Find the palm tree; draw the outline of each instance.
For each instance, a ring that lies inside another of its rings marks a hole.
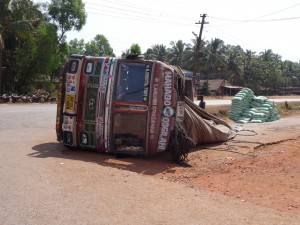
[[[226,52],[225,62],[226,70],[226,80],[230,80],[231,83],[235,85],[242,85],[243,83],[243,71],[242,67],[243,57],[243,51],[241,47],[239,46],[232,46],[228,45],[227,47],[228,49]]]
[[[244,70],[244,84],[247,85],[248,85],[250,81],[251,83],[251,65],[256,56],[256,53],[250,50],[246,50],[246,52],[244,52],[244,60],[243,64]]]
[[[178,42],[171,41],[170,46],[171,44],[171,48],[168,48],[168,55],[169,63],[172,65],[176,65],[180,67],[182,66],[184,51],[187,45],[181,40],[177,41]]]
[[[167,53],[167,49],[165,45],[161,44],[155,44],[150,47],[152,48],[148,48],[146,52],[144,53],[145,59],[152,60],[158,60],[162,62],[164,62],[166,61]]]
[[[164,62],[166,59],[166,55],[167,49],[165,45],[161,44],[154,44],[156,45],[152,45],[152,51],[153,49],[152,55],[153,53],[153,59],[158,60]]]
[[[206,48],[207,42],[203,40],[201,41],[199,50],[196,54],[197,46],[196,47],[197,42],[197,38],[191,40],[192,42],[192,44],[186,44],[186,46],[184,50],[183,55],[182,67],[188,70],[193,70],[195,69],[195,65],[194,64],[196,63],[196,70],[197,73],[200,72],[200,67],[202,71],[204,71],[206,67]],[[197,62],[194,61],[196,56],[198,58]]]
[[[183,68],[187,70],[192,70],[194,69],[193,65],[194,66],[195,53],[196,47],[194,40],[192,40],[192,44],[188,43],[188,45],[187,43],[183,52],[182,59],[182,64],[181,62],[182,68]]]
[[[273,53],[274,52],[270,49],[266,50],[265,51],[260,53],[260,57],[263,61],[270,62],[281,63],[281,56],[277,54]]]
[[[207,56],[208,72],[212,74],[217,73],[218,70],[224,61],[224,54],[225,50],[224,45],[224,41],[220,39],[216,38],[215,39],[211,39],[210,43],[208,43],[207,48],[208,53]]]

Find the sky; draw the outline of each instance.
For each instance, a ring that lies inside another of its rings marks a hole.
[[[163,44],[170,48],[170,42],[181,40],[186,43],[192,43],[191,40],[195,38],[194,34],[199,34],[200,24],[198,24],[202,19],[199,15],[207,14],[202,35],[202,39],[209,41],[214,38],[222,39],[226,44],[235,45],[239,45],[245,50],[252,50],[258,54],[270,48],[275,53],[281,55],[283,60],[290,60],[296,62],[300,62],[300,0],[229,0],[225,1],[219,0],[145,0],[83,0],[86,6],[87,18],[87,22],[83,29],[79,32],[71,31],[67,33],[67,40],[78,39],[83,39],[87,42],[92,40],[97,34],[102,34],[107,38],[116,55],[119,56],[134,43],[140,44],[143,53],[154,44]]]

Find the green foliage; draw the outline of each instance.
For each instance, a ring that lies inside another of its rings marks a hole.
[[[3,90],[24,93],[29,91],[37,86],[41,86],[53,92],[52,80],[58,76],[59,65],[71,54],[80,54],[98,56],[115,56],[107,38],[103,35],[99,34],[92,40],[86,43],[82,40],[75,39],[66,44],[66,32],[73,30],[80,31],[86,22],[85,6],[81,0],[52,0],[42,12],[38,5],[29,0],[20,0],[16,1],[2,0],[0,4],[0,68],[5,67],[5,76],[1,76],[4,72],[0,69],[0,94]],[[201,79],[227,79],[234,85],[248,86],[257,94],[276,94],[286,86],[300,86],[300,62],[282,61],[280,55],[274,53],[269,49],[257,54],[250,50],[244,50],[239,46],[225,45],[224,41],[218,38],[214,38],[209,41],[202,40],[196,53],[196,39],[192,39],[191,43],[186,43],[181,40],[170,42],[170,47],[160,44],[153,44],[144,54],[146,59],[159,60],[191,71],[195,70],[201,74]],[[141,54],[141,47],[136,42],[122,53],[124,57],[129,54]],[[202,94],[206,95],[209,93],[208,86],[203,84]],[[46,20],[43,15],[48,16]],[[198,59],[195,66],[195,59]]]
[[[31,20],[33,19],[42,18],[42,14],[38,9],[38,5],[32,4],[32,1],[28,0],[22,0],[18,1],[11,1],[11,6],[10,4],[11,10],[13,13],[10,19],[13,21],[22,21]]]
[[[28,65],[34,56],[30,54],[35,52],[34,39],[35,28],[39,25],[41,15],[37,9],[37,8],[31,1],[23,0],[19,1],[2,1],[0,4],[1,11],[5,12],[0,16],[1,31],[0,38],[2,43],[0,50],[0,69],[4,66],[9,75],[4,77],[2,75],[2,69],[0,75],[1,93],[4,89],[26,91],[30,85],[31,75],[27,80],[25,75],[28,70]]]
[[[68,51],[69,55],[74,54],[81,54],[81,55],[85,54],[85,44],[83,39],[79,40],[75,38],[75,39],[69,41],[68,46]]]
[[[42,74],[46,74],[50,75],[54,69],[52,68],[56,66],[55,59],[55,53],[57,48],[58,48],[56,40],[57,40],[56,29],[56,27],[52,24],[48,24],[44,23],[39,26],[37,33],[38,32],[39,37],[36,42],[37,48],[36,57],[35,61],[37,62],[35,68],[36,73]]]
[[[141,53],[141,47],[137,44],[132,44],[130,48],[130,52],[131,54],[135,54],[140,55]]]
[[[167,49],[168,53],[168,60],[171,65],[176,65],[181,67],[183,62],[183,57],[185,49],[187,45],[187,44],[182,41],[183,40],[179,40],[176,42],[177,41],[172,41],[170,42],[171,48],[169,48]]]
[[[107,39],[104,35],[99,34],[95,36],[95,37],[92,41],[85,44],[85,49],[84,53],[85,55],[100,56],[115,56],[111,47]]]
[[[146,53],[144,53],[145,59],[158,60],[164,62],[165,62],[167,53],[167,49],[165,45],[161,44],[154,44],[156,45],[152,45],[152,47],[147,49]]]
[[[50,2],[48,9],[48,12],[52,19],[53,23],[57,26],[60,33],[59,35],[58,42],[63,44],[65,36],[65,32],[73,30],[80,31],[85,24],[86,22],[86,18],[87,16],[85,10],[85,6],[82,0],[51,0],[51,4]]]

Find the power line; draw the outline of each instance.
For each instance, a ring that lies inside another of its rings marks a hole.
[[[118,18],[133,20],[139,19],[141,21],[142,18],[142,21],[150,22],[155,23],[160,23],[172,25],[183,26],[192,26],[194,25],[186,24],[182,23],[172,22],[165,20],[166,21],[162,20],[154,19],[146,17],[133,15],[122,13],[117,13],[120,14],[130,17],[125,17],[113,14],[98,13],[92,12],[86,12],[88,13],[98,15],[113,17]],[[113,13],[115,12],[111,12],[109,13]]]
[[[175,14],[171,14],[164,12],[166,11],[161,12],[152,10],[148,7],[146,8],[139,7],[127,4],[121,1],[117,1],[111,0],[112,1],[104,0],[98,0],[100,1],[104,1],[105,3],[110,2],[113,4],[121,5],[126,6],[126,7],[136,9],[141,10],[143,11],[130,10],[122,8],[118,8],[119,9],[123,11],[128,11],[137,12],[143,14],[154,14],[154,16],[156,16],[158,15],[162,17],[170,17],[178,19],[186,20],[190,21],[194,19],[190,17],[182,17],[182,15]],[[108,7],[113,8],[117,8],[117,7],[108,6],[100,4],[94,3],[86,2],[86,4],[90,4],[92,5]]]
[[[287,10],[291,8],[293,8],[299,5],[300,5],[300,3],[298,3],[296,4],[291,6],[280,10],[266,15],[258,17],[259,18],[254,19],[254,20],[266,17],[272,15],[276,14],[283,11]]]
[[[298,3],[296,4],[291,6],[268,14],[261,16],[258,17],[253,19],[240,20],[234,19],[221,18],[210,16],[210,18],[221,20],[228,21],[244,23],[245,22],[264,22],[279,21],[286,20],[299,19],[300,17],[282,18],[278,19],[260,20],[259,19],[272,15],[276,14],[281,12],[295,7],[299,5],[300,5],[300,3]]]
[[[110,11],[108,11],[108,10],[104,12],[109,12],[107,13],[99,13],[86,11],[86,13],[91,14],[106,16],[118,18],[133,20],[139,19],[141,21],[142,18],[142,21],[156,23],[161,23],[170,25],[183,26],[187,26],[185,27],[192,26],[192,25],[184,23],[172,22],[175,20],[170,21],[166,20],[160,20],[160,18],[152,18],[143,16],[128,14],[120,12]],[[84,7],[86,8],[96,10],[98,11],[99,10],[103,11],[102,9],[97,9],[88,7]],[[64,9],[66,9],[72,11],[72,10],[73,9],[61,7]],[[49,5],[49,3],[45,3],[48,5]],[[124,15],[124,16],[120,16],[120,15]],[[123,17],[125,16],[129,16],[127,17]],[[127,10],[122,10],[125,11]],[[113,8],[112,6],[111,8]],[[142,15],[142,12],[141,13]]]
[[[220,20],[231,21],[242,22],[240,23],[247,22],[270,22],[289,20],[293,20],[300,19],[300,17],[296,17],[284,18],[275,19],[261,20],[238,20],[228,19],[224,19],[213,17],[211,16],[210,18],[218,19]]]

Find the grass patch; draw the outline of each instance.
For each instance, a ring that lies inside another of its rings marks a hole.
[[[281,117],[285,117],[297,115],[300,115],[300,102],[288,102],[287,104],[283,102],[284,103],[276,103],[278,112],[279,113]]]

